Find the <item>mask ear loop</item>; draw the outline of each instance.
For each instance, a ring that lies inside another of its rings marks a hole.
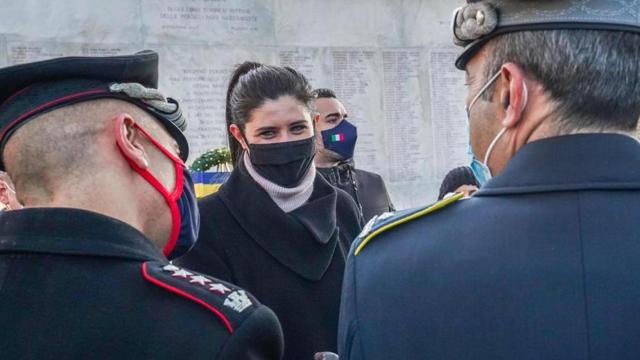
[[[172,226],[169,238],[163,249],[163,254],[166,256],[172,252],[176,244],[180,232],[181,222],[182,221],[177,202],[183,192],[185,163],[182,160],[170,152],[143,128],[134,121],[133,126],[149,139],[156,147],[174,163],[175,175],[175,185],[173,191],[167,190],[161,182],[147,169],[142,169],[133,161],[127,157],[122,149],[121,139],[117,138],[116,142],[118,147],[131,167],[137,172],[153,187],[163,196],[170,210],[172,219]],[[115,123],[116,132],[120,130],[124,122],[125,116],[120,116]]]
[[[497,135],[493,140],[489,146],[486,153],[483,164],[488,168],[488,161],[494,147],[500,138],[503,136],[507,129],[505,126]]]
[[[471,108],[488,88],[498,79],[501,74],[502,70],[499,70],[497,73],[492,76],[489,80],[479,91],[469,104],[467,110],[468,112]]]
[[[508,128],[504,127],[502,129],[497,135],[494,139],[489,146],[485,155],[484,161],[484,165],[488,167],[488,162],[490,155],[492,152],[499,139],[503,136],[507,129]],[[524,89],[524,100],[521,109],[522,112],[526,108],[528,101],[528,90],[526,84],[527,83],[523,81]]]

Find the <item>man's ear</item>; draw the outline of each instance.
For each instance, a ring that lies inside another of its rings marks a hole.
[[[141,169],[147,169],[149,166],[148,156],[144,148],[142,141],[144,136],[135,126],[135,120],[129,115],[125,113],[120,113],[114,120],[115,131],[114,131],[117,144],[124,156],[131,162]]]
[[[321,116],[317,115],[314,117],[313,126],[314,134],[316,145],[316,151],[318,151],[322,149],[324,149],[324,145],[322,137],[322,133],[319,129],[319,121],[320,117]]]
[[[242,148],[246,151],[248,150],[248,144],[246,144],[246,142],[241,130],[236,124],[232,124],[230,125],[229,126],[229,130],[234,138],[239,142]]]
[[[501,103],[504,108],[505,116],[502,125],[507,128],[511,128],[517,125],[522,118],[523,113],[526,107],[528,90],[527,91],[524,73],[518,65],[511,63],[505,63],[502,68],[502,77],[507,84],[502,89],[500,95]]]

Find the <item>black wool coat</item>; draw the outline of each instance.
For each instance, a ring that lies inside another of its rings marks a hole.
[[[290,213],[283,212],[268,195],[248,174],[241,163],[217,193],[200,200],[201,228],[199,239],[195,247],[177,263],[220,278],[244,287],[275,312],[281,322],[285,336],[285,359],[313,359],[313,353],[321,351],[336,351],[337,332],[340,295],[346,254],[352,241],[361,232],[361,224],[357,209],[349,195],[331,186],[319,174],[315,177],[313,194],[306,204]]]
[[[67,208],[29,208],[2,213],[0,219],[0,359],[252,359],[277,360],[281,358],[283,349],[282,331],[275,314],[248,293],[230,284],[170,264],[158,249],[139,231],[127,224],[110,217],[83,210]]]

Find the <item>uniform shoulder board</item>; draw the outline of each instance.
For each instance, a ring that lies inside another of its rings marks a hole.
[[[186,298],[199,304],[213,313],[218,317],[230,333],[253,313],[259,303],[250,293],[229,283],[221,281],[212,277],[170,264],[153,261],[142,263],[142,274],[146,280],[162,288],[179,296]]]
[[[457,193],[457,194],[435,203],[429,206],[408,210],[382,214],[371,219],[364,228],[361,234],[356,238],[355,242],[357,245],[354,254],[357,256],[368,243],[376,236],[393,228],[439,210],[463,198],[465,194]]]

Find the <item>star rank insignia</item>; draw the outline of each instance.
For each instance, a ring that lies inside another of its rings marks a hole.
[[[185,269],[178,266],[157,261],[143,262],[141,269],[144,279],[156,286],[176,296],[181,296],[183,300],[191,301],[198,304],[218,318],[230,333],[234,332],[234,327],[239,326],[252,314],[254,307],[260,305],[249,294],[238,290],[232,285],[196,272]]]
[[[169,264],[161,268],[165,271],[174,272],[180,270],[180,268],[172,264]]]
[[[191,277],[190,283],[196,283],[205,286],[206,284],[212,281],[201,275],[197,275]]]
[[[220,293],[220,294],[225,295],[226,293],[231,291],[231,289],[230,289],[224,285],[219,283],[213,283],[209,285],[209,290],[212,291]]]
[[[183,269],[179,269],[179,270],[174,271],[172,275],[174,277],[180,277],[186,279],[191,276],[193,275],[193,274]]]
[[[188,280],[188,284],[195,284],[199,285],[206,290],[219,294],[224,300],[223,305],[232,309],[238,313],[242,313],[246,309],[253,305],[252,301],[244,290],[233,290],[222,283],[198,273],[193,273],[172,264],[166,264],[168,265],[161,266],[162,272],[169,273],[171,277],[184,279],[182,281]]]
[[[239,313],[243,311],[247,308],[253,304],[246,294],[245,290],[238,290],[233,292],[225,299],[224,304],[225,306],[229,307]]]

